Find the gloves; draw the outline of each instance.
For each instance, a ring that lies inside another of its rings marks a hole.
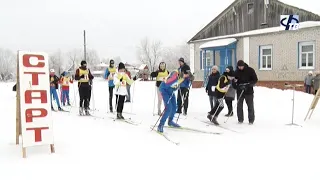
[[[120,82],[122,82],[123,78],[122,76],[120,79]]]
[[[239,84],[239,89],[245,91],[248,87],[250,84],[249,83],[245,83],[243,84]]]
[[[137,79],[136,75],[135,77],[134,75],[133,80],[136,81]]]
[[[80,78],[84,78],[86,76],[82,75],[81,74]]]

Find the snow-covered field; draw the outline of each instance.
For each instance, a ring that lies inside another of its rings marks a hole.
[[[174,145],[158,134],[150,131],[150,126],[156,122],[158,116],[153,116],[153,106],[155,91],[154,82],[137,82],[132,87],[133,103],[126,103],[123,111],[136,113],[134,115],[124,114],[125,117],[130,117],[135,121],[143,121],[141,125],[135,126],[126,123],[110,120],[111,114],[107,114],[108,104],[108,87],[107,82],[100,80],[95,80],[91,108],[96,107],[95,115],[107,117],[103,119],[95,119],[91,117],[81,117],[77,115],[78,108],[73,107],[70,112],[53,112],[56,154],[50,154],[48,146],[27,148],[27,158],[23,160],[20,146],[15,145],[15,93],[11,91],[13,83],[0,83],[1,92],[0,97],[1,101],[0,108],[2,115],[0,122],[0,180],[15,180],[22,179],[31,180],[86,179],[90,180],[123,179],[194,179],[201,180],[208,179],[229,180],[233,179],[244,180],[296,179],[319,180],[320,176],[318,164],[320,160],[320,120],[320,110],[318,106],[311,119],[306,122],[303,121],[314,96],[300,92],[296,92],[295,121],[304,127],[285,126],[291,122],[292,96],[292,91],[284,91],[259,87],[255,87],[255,104],[256,120],[254,126],[249,126],[246,118],[244,124],[238,126],[236,116],[229,119],[227,123],[223,123],[225,119],[226,108],[221,114],[219,121],[222,125],[239,132],[238,133],[229,131],[202,123],[210,107],[204,89],[191,89],[190,94],[189,114],[186,120],[182,117],[179,121],[180,125],[214,132],[221,132],[221,135],[205,134],[176,130],[164,129],[173,140],[180,142],[179,146]],[[78,99],[74,100],[74,90],[70,89],[72,102],[78,104]],[[246,104],[244,110],[246,116]]]

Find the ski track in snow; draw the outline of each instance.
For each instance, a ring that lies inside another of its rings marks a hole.
[[[243,180],[297,179],[320,180],[319,168],[314,163],[319,162],[320,112],[319,107],[316,108],[311,119],[305,122],[303,121],[314,96],[300,92],[296,92],[295,117],[295,123],[300,124],[304,127],[292,127],[284,125],[291,123],[292,91],[288,90],[285,91],[260,87],[255,87],[255,106],[256,120],[254,125],[249,126],[246,117],[243,125],[237,124],[236,114],[225,123],[226,106],[217,121],[223,126],[238,132],[229,131],[212,125],[208,126],[200,121],[207,121],[206,116],[210,106],[208,98],[203,88],[190,90],[189,108],[187,117],[180,115],[179,122],[181,126],[209,132],[217,132],[221,135],[201,133],[165,128],[165,133],[172,141],[181,143],[177,146],[149,128],[155,124],[159,116],[153,114],[155,87],[153,82],[142,82],[136,81],[134,86],[131,86],[131,94],[134,98],[132,103],[125,103],[123,116],[141,124],[137,125],[114,121],[115,113],[108,113],[108,85],[106,81],[97,78],[94,83],[91,105],[93,117],[78,115],[78,92],[71,85],[70,94],[72,107],[65,107],[69,112],[52,112],[51,116],[54,121],[54,133],[56,153],[51,155],[48,146],[27,148],[27,158],[23,160],[20,146],[15,144],[15,93],[11,91],[14,83],[0,83],[2,104],[0,104],[3,115],[0,121],[0,179],[6,180],[27,179],[37,180],[44,179],[54,180],[63,179],[90,179],[94,180],[117,179],[211,179],[228,180],[232,179]],[[244,103],[244,116],[247,117],[247,108]]]

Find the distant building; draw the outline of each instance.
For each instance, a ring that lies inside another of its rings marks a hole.
[[[141,80],[146,81],[148,81],[149,75],[150,77],[150,72],[148,67],[147,64],[141,64],[139,68],[138,67],[139,73],[139,78],[141,78]]]
[[[320,16],[304,10],[283,3],[277,0],[236,0],[226,9],[197,34],[188,42],[190,46],[190,66],[195,74],[195,82],[192,87],[200,87],[205,84],[206,77],[213,65],[219,66],[222,73],[229,64],[236,69],[236,62],[241,59],[256,70],[259,80],[260,85],[272,87],[283,87],[283,81],[302,81],[304,77],[309,71],[320,69],[320,64],[316,62],[317,53],[320,52],[320,46],[316,44],[320,42]],[[299,15],[300,29],[296,30],[285,31],[284,27],[280,27],[280,15],[289,15],[294,14]]]

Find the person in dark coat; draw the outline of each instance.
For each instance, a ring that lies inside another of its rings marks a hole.
[[[183,109],[183,115],[187,115],[187,111],[189,102],[189,90],[193,80],[194,80],[194,77],[192,73],[191,72],[189,65],[186,64],[184,60],[184,58],[179,58],[179,62],[180,68],[178,69],[180,78],[183,78],[184,75],[188,75],[180,85],[180,89],[178,90],[177,105],[177,113],[181,114],[182,112],[182,107]]]
[[[234,74],[235,78],[233,81],[232,86],[236,89],[238,102],[237,103],[237,111],[238,121],[241,125],[242,124],[244,120],[243,111],[243,101],[245,100],[248,107],[248,114],[249,124],[251,125],[253,124],[255,120],[254,103],[254,92],[253,85],[254,87],[258,80],[255,70],[247,65],[243,60],[239,60],[237,63],[237,69]]]
[[[210,106],[212,110],[213,108],[217,102],[216,94],[215,92],[215,88],[218,83],[219,78],[220,76],[220,72],[218,70],[218,66],[213,66],[211,70],[211,74],[208,77],[208,82],[205,89],[207,94],[208,94],[209,98]]]
[[[56,102],[58,107],[59,112],[60,111],[62,111],[62,109],[60,105],[60,103],[57,92],[59,81],[60,80],[58,76],[55,75],[55,71],[54,69],[50,69],[49,82],[50,80],[50,93],[51,105],[51,109],[54,110],[52,102],[52,98],[57,101]]]

